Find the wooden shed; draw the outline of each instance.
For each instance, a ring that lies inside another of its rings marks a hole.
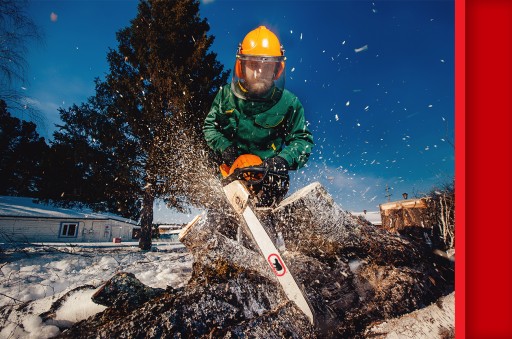
[[[385,203],[380,205],[380,210],[382,222],[382,228],[393,232],[397,232],[407,227],[412,227],[431,228],[432,224],[427,213],[428,203],[428,198],[420,198],[416,199],[408,199]]]
[[[135,221],[111,214],[95,213],[87,209],[72,209],[56,207],[52,205],[40,203],[35,199],[23,197],[0,196],[0,242],[28,242],[32,243],[53,242],[75,243],[88,242],[112,242],[114,238],[119,238],[123,241],[133,240],[135,232],[139,227]]]

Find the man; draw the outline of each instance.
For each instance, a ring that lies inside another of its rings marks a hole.
[[[269,179],[264,182],[258,197],[260,206],[271,206],[279,203],[287,193],[289,185],[288,170],[295,170],[305,165],[309,158],[313,145],[313,137],[306,124],[303,107],[296,96],[284,88],[285,78],[285,60],[284,51],[276,35],[264,26],[260,26],[247,34],[238,49],[231,84],[220,89],[205,120],[203,130],[208,145],[221,156],[224,168],[243,167],[238,164],[232,165],[239,156],[249,154],[255,155],[263,161],[262,165],[272,172],[279,174],[276,180]]]

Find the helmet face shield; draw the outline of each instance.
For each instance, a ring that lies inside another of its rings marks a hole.
[[[281,91],[284,89],[285,75],[285,56],[260,56],[237,54],[232,81],[232,89],[236,96],[242,99],[259,100],[263,101],[272,99],[272,94],[276,88]]]

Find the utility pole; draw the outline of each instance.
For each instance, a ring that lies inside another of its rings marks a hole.
[[[390,196],[392,195],[389,191],[389,187],[386,183],[386,194],[385,196],[387,197],[387,201],[390,202]]]

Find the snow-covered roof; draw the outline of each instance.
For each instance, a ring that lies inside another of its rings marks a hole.
[[[364,212],[351,212],[352,215],[357,216],[363,216],[363,217],[374,225],[381,225],[382,223],[380,211],[367,211],[366,213]]]
[[[137,224],[135,221],[121,217],[117,215],[109,213],[97,213],[87,208],[65,208],[43,203],[39,203],[37,199],[26,197],[0,196],[0,216],[7,217],[49,218],[99,219],[102,220],[110,219],[133,224]]]

